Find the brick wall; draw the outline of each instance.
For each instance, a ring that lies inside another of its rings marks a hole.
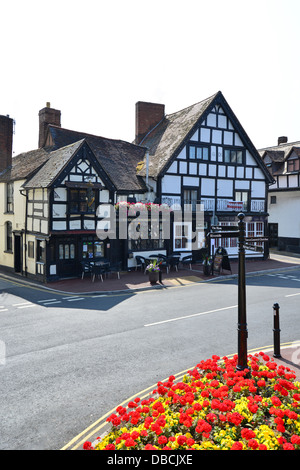
[[[11,166],[12,162],[12,153],[13,131],[13,119],[9,118],[9,116],[0,116],[0,172]]]
[[[165,105],[147,102],[142,102],[140,101],[136,103],[136,132],[135,143],[139,144],[149,131],[163,119],[165,111]]]
[[[47,106],[39,111],[39,140],[38,144],[39,148],[43,147],[45,143],[47,133],[47,129],[49,124],[56,125],[60,127],[61,125],[61,111],[55,109],[50,107],[50,103],[47,103]]]

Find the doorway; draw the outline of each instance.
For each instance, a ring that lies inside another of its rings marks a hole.
[[[277,248],[278,246],[278,223],[269,223],[268,226],[269,245],[270,248]]]
[[[16,273],[17,273],[21,272],[22,266],[22,239],[21,235],[15,234],[14,237],[14,269]]]

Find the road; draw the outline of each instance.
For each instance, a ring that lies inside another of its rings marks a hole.
[[[216,281],[160,290],[102,296],[90,295],[74,296],[57,293],[0,278],[0,450],[59,449],[101,416],[127,398],[169,376],[193,367],[202,359],[206,359],[215,354],[220,356],[234,354],[237,350],[237,280]],[[299,307],[300,297],[300,269],[279,273],[247,276],[247,296],[248,350],[273,344],[273,303],[278,302],[280,306],[281,343],[300,339]]]

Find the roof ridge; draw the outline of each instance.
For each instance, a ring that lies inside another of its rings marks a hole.
[[[258,151],[264,151],[278,149],[278,150],[282,148],[291,147],[295,146],[295,144],[298,144],[300,147],[300,141],[296,141],[294,142],[290,142],[278,145],[278,144],[273,146],[265,147],[259,149]]]
[[[165,115],[165,117],[176,115],[176,114],[181,113],[186,110],[190,109],[200,104],[203,104],[204,102],[213,101],[219,93],[222,93],[219,90],[218,92],[209,97],[202,100],[198,102],[191,105],[185,107],[175,112],[168,114]]]
[[[74,134],[80,134],[86,136],[82,138],[87,138],[89,137],[99,139],[101,139],[112,142],[118,142],[123,143],[137,147],[141,147],[138,145],[123,139],[119,139],[106,137],[99,135],[87,133],[88,132],[74,130],[59,126],[50,124],[49,127],[51,127]]]

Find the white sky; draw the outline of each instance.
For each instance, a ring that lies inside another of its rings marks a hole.
[[[300,140],[299,114],[300,108],[299,78],[300,74],[300,36],[299,32],[300,0],[98,0],[26,0],[2,1],[0,13],[1,65],[0,94],[0,114],[9,114],[16,122],[14,141],[14,155],[38,147],[38,112],[49,100],[52,107],[61,110],[62,127],[133,142],[135,131],[135,102],[148,101],[164,103],[169,114],[205,99],[220,90],[223,94],[255,146],[259,148],[277,144],[278,136],[285,135],[292,141]]]

